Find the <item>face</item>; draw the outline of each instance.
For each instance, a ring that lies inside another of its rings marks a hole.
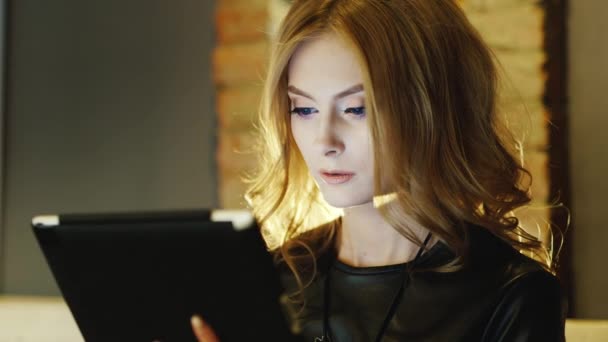
[[[354,54],[346,44],[333,34],[325,34],[300,46],[292,57],[288,71],[289,87],[288,94],[291,105],[290,111],[292,134],[312,176],[320,189],[326,201],[334,207],[343,208],[371,203],[373,198],[373,149],[367,123],[362,72]]]

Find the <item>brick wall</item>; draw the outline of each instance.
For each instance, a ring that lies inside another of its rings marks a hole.
[[[220,118],[218,158],[219,196],[221,206],[227,208],[240,208],[245,206],[243,199],[244,187],[238,177],[239,172],[252,166],[253,158],[242,153],[249,146],[252,118],[256,111],[261,82],[261,77],[267,53],[267,36],[287,9],[282,0],[218,0],[216,17],[218,41],[214,61],[214,72],[217,89],[217,111]],[[523,213],[526,227],[534,227],[537,222],[543,223],[548,217],[548,210],[544,208],[548,196],[547,155],[547,117],[541,101],[543,91],[544,77],[541,70],[544,59],[542,47],[542,32],[543,12],[533,0],[463,0],[462,5],[470,20],[480,31],[499,58],[507,76],[502,94],[501,107],[518,137],[524,137],[525,163],[534,176],[533,188],[534,208]]]
[[[252,156],[244,154],[252,139],[251,134],[254,116],[257,110],[264,68],[268,53],[267,28],[270,22],[268,0],[218,0],[216,10],[216,21],[217,43],[213,58],[213,70],[216,89],[216,106],[219,117],[217,156],[220,206],[224,208],[245,208],[243,197],[245,188],[240,179],[240,172],[251,168],[254,162]]]

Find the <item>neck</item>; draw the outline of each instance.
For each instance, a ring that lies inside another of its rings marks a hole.
[[[382,217],[378,209],[373,206],[373,201],[364,204],[344,209],[344,215],[342,219],[342,226],[339,230],[336,241],[339,260],[352,266],[359,267],[379,266],[403,263],[413,260],[418,251],[419,246],[402,235]],[[416,230],[412,229],[412,233],[422,242],[429,231],[421,228]],[[430,246],[436,241],[434,236],[426,246]]]

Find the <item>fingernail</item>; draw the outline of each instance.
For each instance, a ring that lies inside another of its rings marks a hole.
[[[202,327],[203,326],[203,322],[201,318],[197,315],[195,315],[191,317],[191,324],[194,326],[198,327]]]

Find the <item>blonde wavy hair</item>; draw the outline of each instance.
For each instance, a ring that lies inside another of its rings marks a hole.
[[[421,241],[412,233],[412,227],[424,227],[448,245],[458,258],[434,271],[451,272],[461,268],[467,257],[467,222],[482,226],[518,250],[547,255],[540,241],[523,229],[513,211],[529,203],[530,174],[517,159],[516,142],[497,115],[498,72],[495,58],[454,0],[301,0],[294,1],[280,25],[273,44],[257,121],[259,168],[245,179],[250,185],[244,197],[261,225],[263,235],[277,262],[286,264],[295,276],[301,290],[311,283],[317,271],[317,258],[331,247],[341,223],[341,211],[327,204],[310,174],[291,133],[289,114],[290,104],[287,94],[289,61],[299,45],[324,33],[338,34],[356,53],[363,71],[367,118],[374,149],[375,195],[379,197],[391,192],[393,199],[377,207],[385,219],[405,237],[420,245]],[[549,261],[544,267],[553,270]]]

